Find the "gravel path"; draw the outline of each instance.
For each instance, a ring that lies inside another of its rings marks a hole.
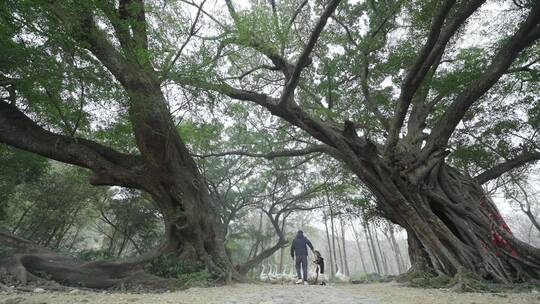
[[[274,285],[263,284],[236,284],[238,285],[207,288],[192,288],[184,291],[156,294],[104,293],[90,292],[81,291],[68,293],[52,292],[5,294],[0,294],[0,304],[76,304],[82,303],[95,304],[100,303],[128,304],[132,303],[141,304],[242,304],[341,304],[381,304],[377,301],[360,294],[355,294],[351,291],[335,286]]]
[[[300,286],[288,285],[278,286],[272,285],[262,291],[258,291],[241,295],[225,302],[215,302],[213,303],[234,304],[319,304],[341,304],[345,303],[350,304],[380,304],[376,300],[351,294],[350,292],[330,286]]]
[[[457,293],[442,289],[428,289],[410,288],[394,283],[375,284],[319,286],[274,285],[264,284],[240,284],[208,288],[193,288],[183,291],[154,294],[150,293],[144,294],[75,291],[70,293],[52,292],[0,293],[0,304],[157,304],[290,304],[338,304],[431,304],[435,303],[444,304],[536,304],[540,303],[540,290],[536,290],[526,293],[503,293],[493,294],[471,293]]]

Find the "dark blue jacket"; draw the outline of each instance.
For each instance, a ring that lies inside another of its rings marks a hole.
[[[313,250],[314,250],[313,246],[309,240],[302,234],[304,233],[299,232],[293,241],[291,247],[291,257],[298,256],[306,256],[308,255],[308,251],[307,246],[308,246]]]

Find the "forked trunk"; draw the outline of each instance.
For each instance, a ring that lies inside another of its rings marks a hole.
[[[147,175],[141,180],[142,189],[151,194],[153,199],[164,218],[166,239],[161,248],[161,252],[173,252],[188,265],[204,265],[207,271],[215,275],[221,280],[230,281],[234,278],[241,279],[225,250],[225,232],[205,181],[187,147],[178,133],[169,111],[166,106],[166,102],[159,85],[155,80],[149,78],[140,84],[129,84],[134,88],[131,93],[130,118],[134,131],[138,148],[147,168]]]

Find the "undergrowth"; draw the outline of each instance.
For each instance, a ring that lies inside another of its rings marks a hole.
[[[188,263],[180,259],[175,255],[171,253],[162,255],[145,266],[145,270],[146,272],[163,278],[176,279],[185,287],[191,287],[198,286],[202,287],[214,285],[216,279],[215,276],[206,270],[203,263]]]
[[[396,276],[388,275],[381,275],[377,273],[355,273],[351,275],[351,283],[355,284],[374,283],[378,283],[391,282],[395,277]]]

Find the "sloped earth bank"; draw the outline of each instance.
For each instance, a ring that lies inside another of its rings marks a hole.
[[[14,294],[0,293],[0,304],[73,304],[77,303],[96,304],[106,303],[117,304],[128,304],[132,303],[143,304],[213,304],[221,303],[228,304],[280,304],[284,303],[299,304],[323,303],[328,304],[397,304],[401,303],[408,304],[455,303],[466,304],[518,304],[540,303],[540,293],[534,291],[526,293],[502,293],[492,294],[470,293],[456,293],[448,290],[424,289],[404,287],[396,283],[379,283],[375,284],[319,286],[271,285],[259,284],[239,284],[232,286],[227,286],[208,288],[193,288],[183,291],[158,294],[107,293],[76,291],[69,293],[48,292],[40,293],[18,293]]]

